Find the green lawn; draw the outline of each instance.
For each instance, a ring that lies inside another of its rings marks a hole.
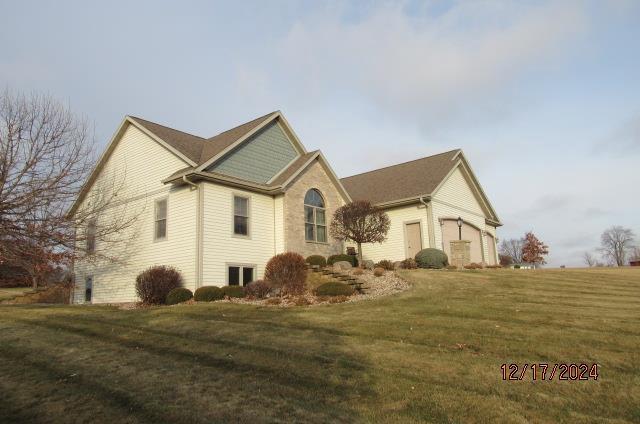
[[[51,306],[0,306],[0,421],[57,422],[257,422],[270,421],[343,422],[576,422],[623,423],[640,421],[640,269],[595,269],[591,270],[504,270],[468,272],[412,271],[403,274],[416,284],[412,290],[378,301],[286,309],[227,304],[206,304],[123,311],[111,307]],[[501,363],[542,363],[599,363],[600,375],[597,381],[538,381],[502,381]]]
[[[0,301],[13,299],[14,298],[27,292],[31,292],[33,288],[29,287],[17,287],[15,288],[0,288]]]

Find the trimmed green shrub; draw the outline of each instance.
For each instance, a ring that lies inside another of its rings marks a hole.
[[[181,287],[177,287],[179,288],[172,289],[168,294],[166,298],[166,304],[173,305],[187,301],[193,298],[193,293],[188,289]]]
[[[224,296],[228,296],[230,298],[243,298],[245,295],[244,288],[240,286],[225,286],[221,288],[221,289],[224,295]]]
[[[332,265],[337,262],[341,261],[345,261],[349,262],[352,266],[353,267],[357,267],[358,263],[357,257],[352,255],[340,254],[336,255],[332,255],[327,258],[327,263],[328,265]]]
[[[377,268],[381,268],[385,270],[390,270],[390,271],[394,270],[394,262],[389,260],[385,260],[387,259],[379,261],[375,266]]]
[[[518,264],[517,264],[512,267],[515,269],[519,269],[522,267]]]
[[[306,263],[310,264],[311,265],[316,265],[320,267],[325,267],[327,263],[326,259],[324,256],[318,255],[311,255],[306,258]]]
[[[172,267],[166,266],[153,266],[139,273],[136,279],[136,291],[142,302],[146,304],[163,304],[166,300],[167,296],[171,290],[182,286],[183,279],[179,271]]]
[[[263,280],[257,280],[250,283],[244,287],[245,296],[250,298],[257,299],[262,299],[266,297],[270,292],[272,288],[270,284]]]
[[[307,272],[304,258],[297,253],[291,252],[286,252],[272,257],[268,262],[265,268],[264,279],[273,286],[281,289],[281,294],[293,295],[302,294],[305,290],[305,285],[307,276]]]
[[[223,299],[224,295],[223,291],[219,287],[213,286],[204,286],[199,288],[195,290],[194,299],[195,301],[204,302],[209,302]]]
[[[428,248],[422,250],[415,255],[415,259],[417,263],[420,268],[433,268],[440,269],[448,265],[448,258],[445,252],[441,250],[433,248]]]
[[[349,296],[354,293],[354,289],[350,286],[346,284],[338,282],[329,282],[323,284],[316,288],[314,292],[318,296]]]

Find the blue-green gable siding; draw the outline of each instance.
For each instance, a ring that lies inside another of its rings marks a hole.
[[[272,122],[238,147],[213,164],[208,170],[260,183],[266,183],[297,156],[297,152],[276,122]]]

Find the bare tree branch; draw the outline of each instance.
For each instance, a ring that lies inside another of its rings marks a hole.
[[[0,96],[0,262],[21,266],[29,272],[35,285],[50,268],[57,265],[69,265],[76,259],[87,256],[85,239],[86,231],[78,230],[86,227],[91,220],[99,223],[92,237],[106,243],[121,241],[119,235],[135,221],[135,217],[129,213],[109,214],[109,220],[101,219],[107,209],[117,207],[118,195],[124,185],[124,180],[118,181],[115,176],[104,178],[94,186],[90,196],[73,216],[67,216],[67,212],[90,174],[95,164],[95,144],[89,136],[89,130],[86,120],[76,116],[69,109],[50,97],[37,94],[29,96],[15,95],[7,88]]]
[[[628,255],[633,247],[635,236],[632,230],[621,226],[613,226],[606,230],[605,230],[601,236],[601,246],[599,250],[602,254],[609,262],[618,266],[622,266],[625,265],[627,255]]]

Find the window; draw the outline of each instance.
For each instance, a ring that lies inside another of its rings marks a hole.
[[[305,241],[327,242],[327,237],[325,209],[324,201],[319,191],[315,189],[310,189],[305,196],[304,203],[305,225]]]
[[[234,195],[234,216],[233,231],[235,235],[248,236],[249,234],[249,198]]]
[[[96,241],[96,220],[92,219],[87,223],[86,238],[86,251],[87,255],[91,255],[95,253]]]
[[[85,302],[91,302],[92,300],[92,295],[93,277],[90,276],[85,279]]]
[[[228,267],[228,285],[240,285],[245,286],[254,280],[254,266],[233,265]]]
[[[155,217],[154,240],[162,240],[166,239],[167,235],[167,199],[163,199],[155,201]]]

